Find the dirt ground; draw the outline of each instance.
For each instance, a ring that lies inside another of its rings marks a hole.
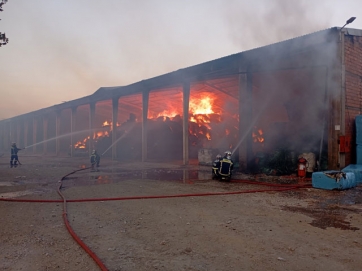
[[[361,270],[362,262],[362,186],[341,192],[306,188],[291,190],[222,195],[199,195],[208,193],[274,189],[263,186],[238,182],[237,179],[252,179],[256,177],[236,174],[230,183],[219,182],[211,179],[210,169],[204,166],[192,165],[186,167],[178,164],[148,163],[143,164],[114,162],[103,159],[98,172],[92,172],[88,169],[69,176],[63,181],[62,192],[68,200],[96,198],[101,201],[67,202],[67,212],[71,227],[82,240],[102,261],[109,270],[173,270],[310,270]],[[99,266],[75,241],[65,227],[62,216],[63,203],[0,201],[0,246],[0,270],[100,270]],[[23,165],[16,168],[8,168],[8,157],[4,156],[0,158],[0,198],[35,199],[40,200],[61,199],[57,193],[60,177],[88,165],[88,157],[68,158],[19,156]],[[138,199],[106,201],[106,198],[176,195],[187,194],[189,197]],[[282,182],[289,179],[265,178],[259,176],[259,181]]]

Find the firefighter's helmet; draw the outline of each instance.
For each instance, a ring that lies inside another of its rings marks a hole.
[[[227,150],[226,152],[225,150],[225,158],[226,156],[229,160],[231,157],[231,151]]]
[[[220,154],[217,154],[216,157],[216,159],[220,160],[222,157]]]
[[[92,150],[92,154],[95,154],[96,152],[96,150]]]
[[[16,146],[16,143],[14,142],[12,142],[11,146]]]

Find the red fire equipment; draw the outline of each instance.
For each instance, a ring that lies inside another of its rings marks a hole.
[[[306,177],[307,165],[308,161],[304,158],[302,157],[298,159],[298,172],[297,170],[298,177]]]

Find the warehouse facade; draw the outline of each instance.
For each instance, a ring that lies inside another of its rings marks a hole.
[[[313,153],[321,169],[337,169],[356,162],[355,139],[355,117],[361,113],[362,85],[362,30],[335,27],[296,38],[217,59],[121,87],[102,87],[92,95],[0,121],[0,151],[8,153],[12,142],[17,142],[17,146],[26,146],[26,154],[47,155],[88,155],[92,149],[118,160],[147,161],[176,160],[188,164],[202,152],[219,153],[230,150],[242,170],[259,170],[264,160],[282,152],[289,154],[292,159],[303,153]]]

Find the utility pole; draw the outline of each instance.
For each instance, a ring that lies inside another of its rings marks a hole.
[[[9,41],[9,39],[7,38],[5,33],[0,32],[0,47],[7,44]],[[3,6],[6,2],[7,3],[8,0],[1,0],[0,3],[0,12],[4,11],[3,10]]]

